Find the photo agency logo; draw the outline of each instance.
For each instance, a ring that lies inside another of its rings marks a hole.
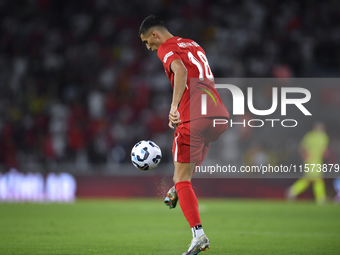
[[[247,87],[247,95],[246,97],[241,89],[235,85],[229,84],[215,84],[215,89],[227,89],[231,92],[233,104],[232,105],[232,116],[245,116],[245,102],[246,100],[249,112],[260,118],[238,120],[236,122],[232,117],[228,120],[219,118],[215,118],[212,126],[229,124],[229,128],[238,125],[253,127],[262,127],[268,123],[272,128],[279,124],[283,127],[295,127],[299,124],[297,119],[287,118],[287,106],[292,105],[305,116],[312,116],[311,112],[306,108],[305,104],[311,100],[311,94],[308,89],[300,87],[280,87],[280,99],[278,93],[279,87],[272,87],[272,99],[271,108],[262,110],[254,108],[254,98],[253,87]],[[207,93],[201,95],[201,115],[207,115],[208,108],[207,103],[207,95],[210,95],[216,106],[216,100],[209,91],[202,89]],[[273,114],[280,107],[280,116],[283,118],[269,118],[269,115]],[[290,98],[289,95],[294,94],[300,98]]]

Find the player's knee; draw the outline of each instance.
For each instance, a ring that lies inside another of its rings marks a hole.
[[[186,181],[191,181],[190,175],[186,176],[188,175],[174,175],[173,177],[173,181],[175,185],[177,182]]]
[[[181,179],[183,178],[181,178],[177,175],[174,175],[173,177],[173,181],[175,185],[176,183],[182,181]]]
[[[191,181],[191,171],[192,163],[181,163],[175,162],[175,168],[174,173],[173,180],[176,185],[177,182],[186,181]]]

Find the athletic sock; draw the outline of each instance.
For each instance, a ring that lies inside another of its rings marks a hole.
[[[193,238],[196,239],[202,236],[203,234],[204,236],[204,233],[202,225],[198,225],[196,226],[195,226],[191,228],[192,232]]]
[[[184,215],[186,218],[191,228],[195,227],[196,226],[201,226],[200,216],[199,215],[198,204],[196,196],[192,188],[192,185],[190,181],[184,181],[180,182],[176,182],[175,186],[179,200],[180,205]]]

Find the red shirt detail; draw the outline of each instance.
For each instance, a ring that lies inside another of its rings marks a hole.
[[[178,110],[180,114],[180,118],[182,122],[186,122],[192,120],[200,118],[215,117],[229,118],[229,114],[226,108],[222,103],[218,94],[214,86],[214,82],[207,79],[206,72],[213,77],[213,75],[210,70],[209,66],[202,61],[202,53],[206,59],[204,50],[197,43],[192,40],[178,37],[172,37],[162,44],[160,46],[157,51],[157,55],[162,62],[167,76],[171,82],[172,89],[174,86],[174,74],[171,70],[170,66],[172,61],[179,58],[183,63],[187,70],[187,84],[179,105]],[[207,94],[202,88],[210,92],[214,99],[209,95],[207,95],[207,113],[202,116],[201,109],[201,94]],[[192,61],[188,58],[190,53],[201,65],[201,77],[199,67]],[[204,79],[198,80],[203,76]],[[194,80],[190,80],[193,78],[197,78]],[[205,84],[197,84],[200,82]],[[192,81],[195,84],[191,84]]]

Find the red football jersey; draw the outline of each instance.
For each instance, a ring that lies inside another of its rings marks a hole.
[[[163,63],[166,74],[171,82],[172,88],[174,88],[174,74],[171,70],[170,65],[173,60],[180,59],[187,69],[187,80],[186,87],[181,99],[178,109],[181,121],[186,122],[194,119],[212,117],[216,117],[229,118],[229,114],[226,108],[222,103],[218,94],[214,86],[214,77],[211,71],[204,51],[195,41],[178,37],[172,37],[162,44],[160,46],[157,51],[158,57]],[[205,94],[205,106],[202,108],[202,94]]]

